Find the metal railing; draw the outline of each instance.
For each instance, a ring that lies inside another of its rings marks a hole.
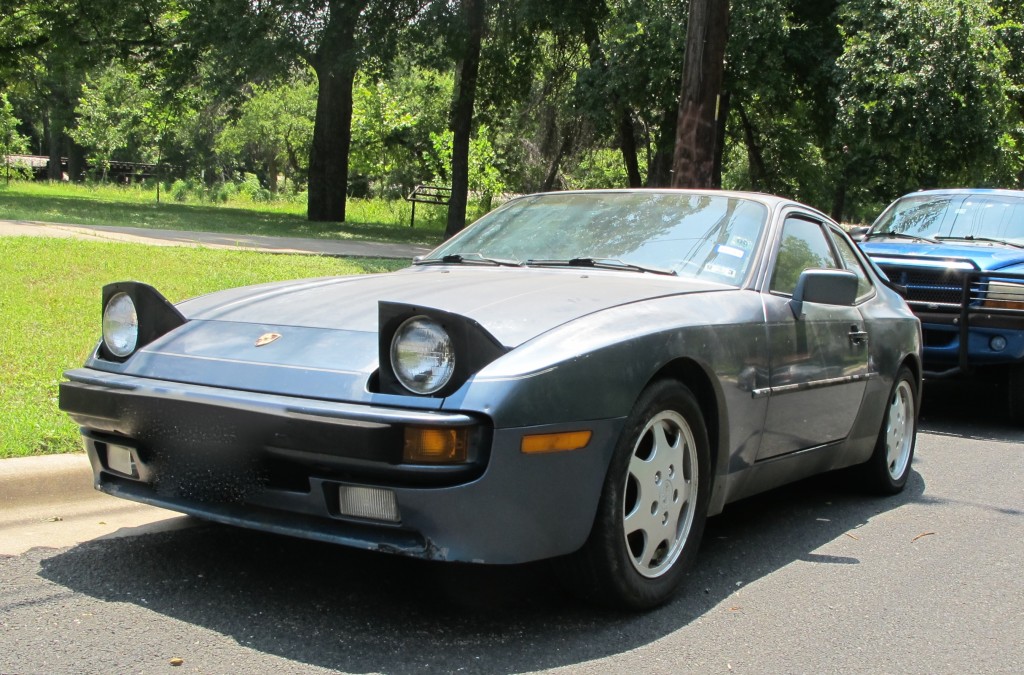
[[[412,203],[412,212],[410,222],[410,228],[414,227],[416,208],[417,203],[448,206],[450,203],[452,190],[448,187],[423,184],[416,187],[405,199]]]

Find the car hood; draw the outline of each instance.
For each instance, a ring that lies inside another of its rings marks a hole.
[[[943,242],[936,244],[924,242],[872,240],[860,243],[861,249],[880,264],[908,265],[918,261],[921,265],[944,267],[950,259],[971,261],[981,270],[988,271],[997,270],[1024,263],[1024,250],[1002,244],[983,242],[974,243],[962,242]]]
[[[719,284],[632,272],[562,269],[443,267],[418,267],[388,274],[303,280],[227,290],[181,303],[178,308],[189,321],[144,347],[123,363],[113,363],[94,356],[88,363],[93,368],[161,380],[309,398],[428,408],[439,408],[443,399],[375,393],[368,385],[378,364],[378,301],[390,301],[455,313],[476,321],[509,350],[553,328],[594,312],[657,297],[734,289]]]
[[[438,309],[464,316],[477,321],[503,345],[510,348],[566,322],[597,311],[650,298],[693,292],[724,290],[728,287],[708,282],[638,273],[564,269],[478,268],[436,266],[412,268],[395,273],[305,280],[242,288],[212,294],[179,304],[179,310],[190,320],[261,324],[376,333],[380,300]]]

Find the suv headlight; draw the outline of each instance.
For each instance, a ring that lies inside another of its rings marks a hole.
[[[127,293],[119,292],[114,295],[106,305],[103,312],[102,329],[103,342],[110,353],[119,358],[125,358],[134,352],[138,344],[139,330],[138,314],[134,302]]]
[[[983,307],[1020,310],[1024,310],[1024,284],[996,281],[989,281]]]
[[[441,325],[427,316],[419,315],[405,320],[396,331],[391,342],[390,354],[391,366],[398,382],[412,393],[424,395],[432,394],[444,388],[451,378],[455,370],[455,352],[451,337]]]

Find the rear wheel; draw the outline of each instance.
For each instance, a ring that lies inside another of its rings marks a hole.
[[[862,468],[870,488],[882,494],[895,494],[903,490],[909,475],[916,442],[917,400],[916,378],[908,368],[904,366],[899,370],[888,400],[884,419],[873,455]]]
[[[571,585],[588,599],[621,608],[644,609],[656,606],[669,598],[694,560],[705,523],[711,483],[708,437],[700,407],[690,390],[677,382],[659,380],[642,393],[623,429],[607,473],[595,522],[589,539],[581,550],[566,560]]]

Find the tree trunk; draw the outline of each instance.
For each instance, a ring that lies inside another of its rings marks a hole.
[[[72,140],[68,138],[68,168],[67,173],[71,182],[83,182],[85,176],[86,166],[86,149]]]
[[[309,169],[307,212],[309,221],[326,222],[343,222],[345,217],[353,103],[353,86],[358,64],[355,42],[356,19],[365,2],[346,3],[345,11],[335,9],[331,11],[320,49],[310,61],[317,76],[319,85]]]
[[[451,122],[453,138],[451,168],[452,188],[445,237],[450,237],[465,228],[468,197],[469,145],[472,128],[481,46],[483,36],[486,0],[462,0],[461,6],[467,32],[465,46],[458,68]]]
[[[678,111],[678,106],[666,107],[660,122],[658,134],[655,143],[655,152],[649,163],[646,186],[650,188],[665,187],[671,186],[672,166]]]
[[[569,152],[575,142],[576,129],[574,125],[568,125],[564,130],[564,136],[557,152],[550,163],[546,176],[541,186],[540,191],[545,192],[551,191],[555,185],[562,160]]]
[[[719,98],[723,78],[725,49],[728,35],[728,0],[690,0],[686,50],[679,109],[672,187],[705,188],[721,187],[714,182],[716,156],[722,149],[716,143],[718,124]]]
[[[844,213],[846,204],[847,188],[849,182],[847,169],[844,167],[837,184],[836,184],[832,202],[830,216],[837,222],[843,222]]]
[[[55,121],[53,115],[48,115],[48,119],[44,121],[44,132],[46,139],[49,160],[47,166],[47,178],[50,180],[60,181],[62,177],[61,148],[64,136],[63,131],[63,126]]]
[[[739,114],[747,150],[749,173],[753,189],[761,191],[770,191],[767,186],[767,172],[762,153],[756,137],[757,133],[747,114],[745,109],[741,104],[737,104],[737,110]]]
[[[633,119],[629,109],[623,106],[620,113],[619,129],[620,141],[620,146],[627,173],[629,188],[638,188],[642,186],[642,179],[639,169],[637,155],[637,147]]]

